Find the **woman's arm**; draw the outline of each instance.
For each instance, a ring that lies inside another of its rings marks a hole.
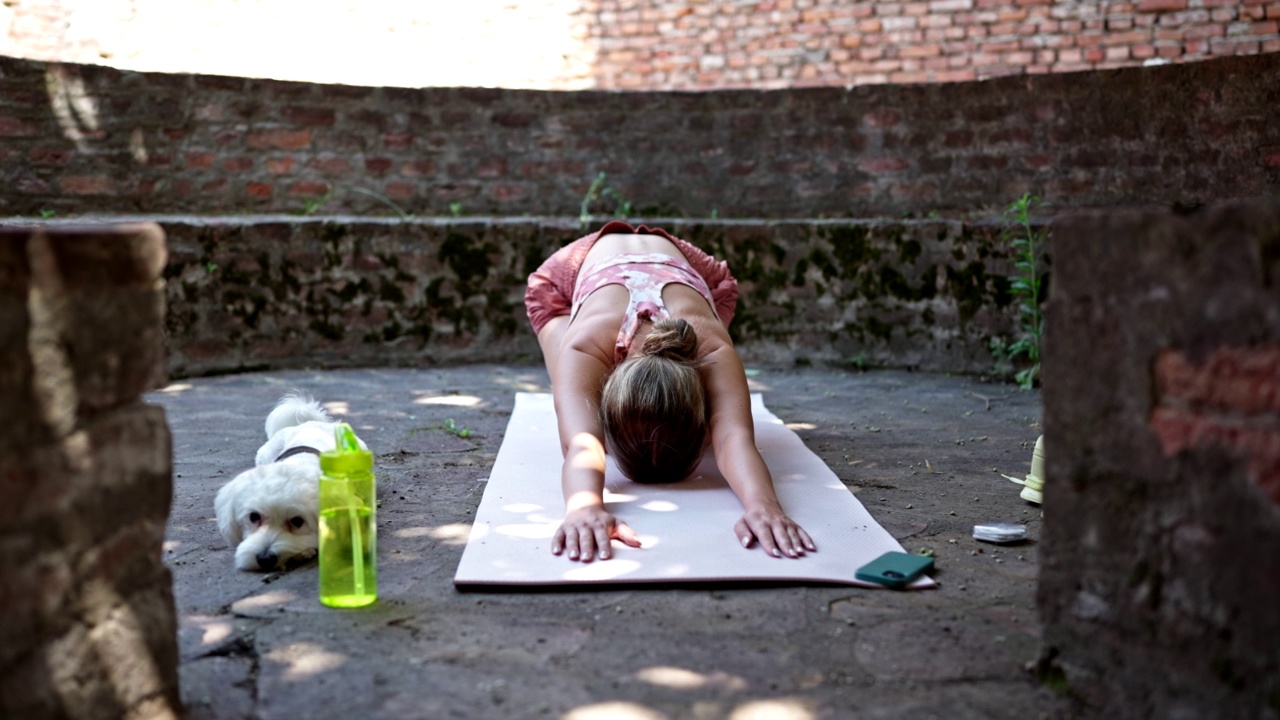
[[[749,390],[741,361],[731,344],[725,343],[704,356],[701,368],[711,408],[711,435],[717,466],[744,506],[744,515],[735,525],[735,531],[741,543],[748,548],[754,539],[769,555],[799,557],[807,550],[816,550],[816,546],[806,532],[786,515],[776,494],[771,475],[756,445]]]
[[[552,550],[554,554],[566,553],[571,560],[589,561],[598,555],[601,560],[611,557],[610,539],[616,538],[633,547],[639,547],[640,543],[634,531],[607,511],[604,506],[605,452],[598,416],[598,407],[601,387],[610,367],[594,349],[581,347],[572,343],[557,352],[553,372],[553,394],[564,459],[561,478],[566,510],[565,520],[553,537]]]

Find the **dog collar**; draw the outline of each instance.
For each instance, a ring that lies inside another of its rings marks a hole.
[[[285,451],[278,456],[275,461],[278,462],[298,454],[309,453],[319,456],[322,452],[318,449],[307,446],[296,446]]]

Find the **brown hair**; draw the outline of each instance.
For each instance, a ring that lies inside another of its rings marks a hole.
[[[628,478],[639,483],[662,483],[682,480],[692,472],[702,455],[709,424],[709,410],[705,390],[696,360],[697,335],[688,322],[680,319],[658,320],[642,345],[640,354],[619,364],[606,380],[602,393],[599,413],[608,451]]]

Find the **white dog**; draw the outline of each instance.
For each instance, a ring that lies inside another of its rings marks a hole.
[[[284,567],[292,560],[307,560],[316,553],[318,533],[318,483],[320,475],[319,453],[335,449],[334,421],[314,399],[295,392],[282,398],[266,418],[265,429],[268,440],[257,451],[254,468],[243,472],[220,489],[215,500],[215,511],[219,530],[230,547],[235,548],[235,564],[238,569],[268,571]],[[368,449],[362,440],[359,447]]]

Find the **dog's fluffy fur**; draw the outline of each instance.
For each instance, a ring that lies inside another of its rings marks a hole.
[[[324,453],[335,448],[334,428],[336,424],[317,401],[299,393],[284,396],[267,417],[265,425],[267,440],[257,451],[254,468],[243,472],[220,489],[215,499],[215,512],[219,530],[229,546],[235,549],[235,565],[238,569],[267,571],[285,567],[289,562],[309,559],[316,553],[318,532],[318,481],[321,473],[318,454],[302,452],[277,461],[284,452],[297,447],[308,447]],[[360,447],[368,449],[361,440]]]

